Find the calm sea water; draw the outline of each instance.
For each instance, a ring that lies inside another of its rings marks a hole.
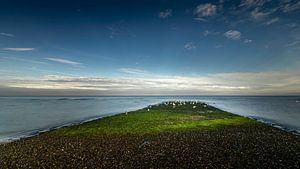
[[[10,141],[18,138],[31,136],[40,132],[63,126],[90,120],[119,113],[139,109],[154,104],[169,100],[193,100],[202,101],[224,110],[248,117],[252,117],[274,125],[275,126],[298,132],[300,131],[300,96],[288,97],[270,97],[220,96],[176,96],[172,97],[0,97],[0,142]]]

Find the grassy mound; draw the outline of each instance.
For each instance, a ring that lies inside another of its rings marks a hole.
[[[174,102],[165,102],[161,104],[152,106],[139,110],[100,119],[82,124],[64,128],[54,131],[53,134],[68,136],[85,135],[112,134],[139,134],[177,131],[201,129],[215,129],[223,126],[234,125],[238,125],[248,123],[255,123],[254,120],[229,113],[200,102],[195,102],[187,101],[189,102],[176,101]]]

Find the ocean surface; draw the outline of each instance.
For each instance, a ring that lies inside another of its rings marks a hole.
[[[230,112],[244,116],[254,118],[274,126],[280,128],[300,134],[300,96],[287,97],[271,96],[266,97],[262,96],[257,97],[251,96],[164,96],[148,96],[146,97],[0,97],[0,142],[5,142],[10,141],[24,137],[28,137],[46,131],[64,126],[78,123],[116,114],[138,109],[165,101],[174,100],[192,100],[205,102],[211,105]]]

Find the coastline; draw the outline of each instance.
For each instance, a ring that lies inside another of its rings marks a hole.
[[[34,137],[38,135],[56,130],[61,128],[68,127],[76,125],[79,125],[88,122],[101,119],[103,118],[121,114],[126,113],[124,112],[115,112],[113,113],[106,113],[103,115],[91,117],[80,120],[70,122],[55,126],[43,128],[25,132],[19,133],[15,136],[11,136],[6,138],[1,138],[0,140],[0,144],[4,144],[14,142],[20,140],[29,138]],[[289,126],[275,121],[260,117],[256,116],[245,116],[235,113],[231,113],[233,114],[244,117],[253,119],[257,121],[273,127],[298,136],[300,135],[300,131]],[[224,110],[224,108],[215,105],[215,103],[211,103],[206,101],[199,101],[201,102],[219,109]],[[91,100],[89,99],[79,97],[79,99],[77,97],[76,100]],[[73,99],[62,97],[64,98],[60,98],[60,100],[73,100]],[[132,111],[137,111],[141,109],[136,109],[138,110],[134,110]],[[200,102],[197,100],[192,100],[198,102]],[[225,109],[225,111],[231,111]],[[161,104],[159,103],[158,103],[154,105]],[[170,100],[173,101],[177,101],[175,100]],[[176,100],[179,101],[181,100]]]
[[[300,137],[287,132],[253,120],[223,111],[202,103],[196,103],[187,107],[172,108],[172,106],[163,107],[154,105],[135,111],[103,118],[43,133],[36,136],[0,145],[0,164],[6,168],[38,168],[42,167],[49,168],[72,168],[76,167],[85,168],[163,168],[201,168],[205,167],[212,168],[237,168],[241,167],[252,168],[260,167],[265,168],[271,167],[284,168],[299,166]]]

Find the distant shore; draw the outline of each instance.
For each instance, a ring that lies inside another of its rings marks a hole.
[[[77,125],[62,128],[32,137],[5,144],[0,145],[0,168],[104,168],[221,168],[296,168],[300,166],[300,137],[245,117],[238,116],[199,102],[179,102],[166,102],[135,111],[103,118]]]

